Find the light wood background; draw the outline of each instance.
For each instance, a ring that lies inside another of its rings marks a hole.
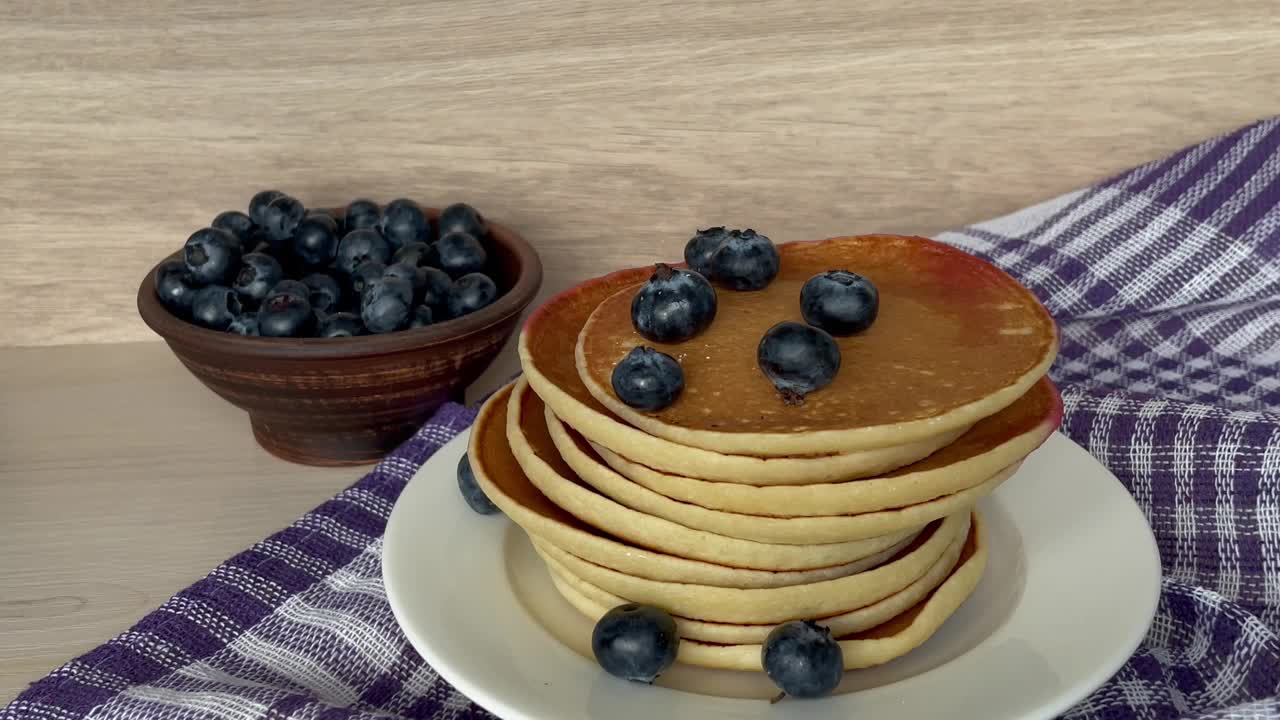
[[[356,195],[468,201],[522,229],[544,254],[548,292],[609,267],[675,255],[693,228],[720,223],[754,226],[781,241],[863,231],[929,232],[1011,211],[1277,110],[1280,46],[1275,0],[1151,1],[847,0],[727,2],[542,0],[422,2],[76,0],[9,0],[0,11],[0,346],[124,341],[153,338],[136,316],[133,293],[145,271],[223,208],[241,208],[256,189],[279,187],[312,204],[336,204]]]

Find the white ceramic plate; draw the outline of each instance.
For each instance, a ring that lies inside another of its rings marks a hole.
[[[606,676],[589,657],[590,624],[559,597],[522,531],[503,517],[472,514],[457,492],[455,466],[468,441],[465,432],[432,457],[410,482],[394,508],[386,531],[383,575],[392,610],[411,643],[442,676],[482,706],[506,720],[684,720],[808,718],[983,718],[987,720],[1053,718],[1098,687],[1126,661],[1147,631],[1159,598],[1160,564],[1154,539],[1142,514],[1122,485],[1079,446],[1057,433],[1025,463],[1021,471],[982,504],[991,543],[989,566],[975,593],[930,641],[906,656],[881,667],[847,673],[837,696],[815,701],[788,700],[774,707],[764,700],[776,692],[762,673],[714,671],[677,665],[651,688]]]

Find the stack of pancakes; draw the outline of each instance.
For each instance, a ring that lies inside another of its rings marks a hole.
[[[524,377],[495,395],[482,410],[470,444],[472,466],[486,495],[528,533],[563,598],[593,620],[625,601],[661,607],[676,617],[681,633],[680,662],[718,668],[760,670],[760,646],[773,626],[790,620],[817,619],[841,639],[846,668],[868,667],[902,655],[925,641],[968,598],[984,571],[988,549],[975,503],[1005,481],[1058,426],[1061,400],[1045,374],[1057,351],[1057,330],[1037,299],[1011,278],[982,260],[922,238],[862,236],[780,246],[781,272],[767,289],[755,292],[718,291],[718,313],[710,328],[685,343],[666,345],[645,340],[632,329],[630,301],[652,267],[621,271],[572,288],[535,311],[519,338]],[[804,280],[828,269],[847,269],[872,279],[880,293],[880,315],[871,329],[839,339],[843,364],[833,384],[794,404],[787,404],[756,365],[756,345],[769,327],[783,320],[801,320],[798,297]],[[614,365],[636,345],[650,345],[678,359],[685,374],[685,390],[673,405],[657,413],[641,413],[620,402],[609,385]]]

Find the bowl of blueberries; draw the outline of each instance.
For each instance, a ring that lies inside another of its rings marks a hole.
[[[383,204],[360,198],[341,208],[308,209],[294,197],[272,189],[254,194],[247,212],[228,210],[189,237],[181,250],[160,262],[142,281],[137,297],[140,315],[196,377],[217,394],[248,413],[256,440],[269,452],[291,461],[321,466],[374,462],[408,438],[446,401],[460,399],[465,388],[486,370],[513,332],[541,285],[542,267],[536,251],[516,232],[487,218],[469,204],[456,203],[437,210],[403,198]]]

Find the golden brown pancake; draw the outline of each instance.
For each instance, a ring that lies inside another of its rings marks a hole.
[[[747,569],[678,557],[637,546],[583,522],[554,504],[532,484],[513,455],[506,438],[508,402],[515,383],[496,392],[483,406],[473,428],[469,446],[471,465],[479,484],[489,498],[513,521],[532,536],[540,537],[593,563],[628,574],[665,582],[686,583],[731,588],[770,588],[804,584],[846,576],[865,569],[863,560],[886,550],[895,551],[915,537],[916,531],[902,531],[867,543],[866,555],[844,564],[802,571],[776,571]]]
[[[846,670],[865,668],[882,664],[908,653],[927,641],[968,598],[977,586],[986,567],[988,548],[980,517],[975,513],[957,564],[946,579],[913,606],[881,625],[839,637]],[[676,660],[684,664],[713,668],[748,671],[760,671],[762,645],[758,644],[716,644],[682,637]],[[598,604],[561,582],[556,582],[557,588],[569,603],[593,621],[602,614]]]
[[[558,452],[547,428],[543,403],[523,380],[518,380],[511,394],[507,416],[507,442],[524,473],[535,486],[554,503],[589,524],[643,547],[682,557],[736,567],[764,570],[811,570],[846,564],[865,558],[897,532],[915,530],[938,516],[931,507],[912,506],[909,510],[886,517],[876,517],[868,524],[860,523],[862,534],[845,541],[800,545],[751,541],[694,528],[629,508],[593,490],[576,476]],[[957,495],[950,513],[972,506],[978,497],[965,501]]]
[[[627,457],[643,457],[655,469],[702,479],[763,484],[785,478],[788,484],[806,484],[845,480],[885,472],[923,458],[961,435],[963,427],[921,441],[868,450],[767,458],[748,453],[728,454],[680,445],[649,434],[621,421],[592,396],[578,375],[573,352],[580,331],[598,304],[619,290],[643,281],[653,272],[651,266],[621,271],[585,282],[559,294],[533,312],[520,335],[518,347],[525,378],[556,415],[593,442]]]
[[[1026,395],[1004,410],[977,423],[957,441],[922,460],[880,476],[837,483],[757,487],[736,483],[714,482],[660,472],[598,446],[591,446],[594,453],[614,470],[638,484],[674,500],[716,510],[762,516],[794,518],[866,513],[924,502],[977,485],[1005,467],[1016,464],[1040,446],[1060,424],[1062,413],[1061,397],[1050,381],[1044,377]]]
[[[654,343],[640,336],[631,324],[630,307],[638,285],[620,290],[597,306],[578,337],[576,358],[580,377],[593,396],[619,417],[649,433],[677,443],[722,452],[775,456],[871,449],[919,441],[969,425],[1012,404],[1045,374],[1057,351],[1057,332],[1053,321],[1033,294],[993,265],[951,247],[922,238],[894,236],[859,236],[780,246],[781,270],[765,290],[750,293],[719,289],[716,320],[698,336],[679,344]],[[756,364],[756,347],[770,326],[785,320],[801,321],[799,291],[809,277],[831,269],[847,269],[870,278],[880,292],[879,317],[866,332],[838,339],[843,364],[831,385],[809,394],[801,404],[787,404]],[[673,405],[655,413],[638,412],[618,400],[609,383],[614,366],[636,345],[649,345],[678,359],[685,374],[685,389]]]

